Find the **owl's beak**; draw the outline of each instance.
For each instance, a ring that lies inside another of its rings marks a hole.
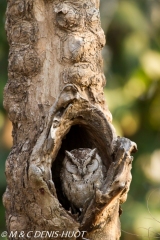
[[[83,178],[86,174],[86,169],[82,169],[81,175]]]
[[[84,177],[85,175],[84,171],[83,173],[82,171],[81,176]]]

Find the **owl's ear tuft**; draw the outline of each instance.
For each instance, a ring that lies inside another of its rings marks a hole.
[[[90,153],[91,158],[92,157],[96,157],[95,156],[97,152],[97,148],[94,148]]]
[[[75,159],[74,158],[74,157],[70,152],[66,150],[65,153],[67,157],[71,160]]]

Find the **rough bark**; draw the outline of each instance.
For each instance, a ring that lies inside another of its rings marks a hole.
[[[8,80],[4,93],[4,105],[13,124],[13,147],[6,162],[6,168],[7,188],[3,198],[4,205],[6,209],[6,220],[8,232],[15,231],[26,233],[33,230],[31,239],[34,239],[35,231],[57,231],[61,233],[65,231],[86,231],[83,238],[92,239],[119,239],[120,235],[120,206],[125,200],[130,186],[132,157],[129,155],[136,149],[136,145],[128,139],[117,137],[113,126],[110,113],[104,99],[103,88],[105,84],[105,79],[102,68],[101,50],[105,43],[105,37],[100,25],[99,14],[99,0],[24,0],[8,0],[8,4],[6,16],[6,27],[8,40],[10,47],[9,57]],[[97,148],[106,170],[104,182],[100,189],[96,189],[94,198],[87,204],[79,215],[70,211],[70,204],[63,196],[59,177],[65,150],[71,150],[78,148]],[[53,233],[53,239],[64,239],[60,235],[56,237]],[[84,239],[77,235],[69,239]],[[18,239],[18,235],[15,236],[8,239]],[[52,237],[43,237],[47,240]],[[23,239],[29,238],[25,235]]]

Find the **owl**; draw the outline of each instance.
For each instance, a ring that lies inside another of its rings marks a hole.
[[[81,211],[86,204],[88,202],[92,199],[95,193],[95,190],[101,188],[103,181],[104,178],[103,173],[103,166],[102,161],[100,157],[97,152],[97,149],[81,148],[77,149],[75,149],[70,152],[69,151],[65,151],[65,157],[63,161],[63,166],[61,170],[60,179],[61,177],[62,188],[63,192],[68,199],[71,204],[72,208],[77,209]]]

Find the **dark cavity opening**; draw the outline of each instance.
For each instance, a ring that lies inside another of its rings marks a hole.
[[[93,148],[95,147],[93,143],[93,142],[90,141],[91,138],[90,138],[88,130],[82,125],[73,125],[67,135],[63,139],[61,147],[55,160],[52,165],[52,177],[56,188],[58,200],[66,210],[72,210],[72,213],[74,213],[78,212],[78,210],[73,212],[73,210],[71,207],[70,203],[63,193],[60,178],[60,173],[62,166],[63,161],[65,157],[65,150],[71,151],[71,150],[79,148]]]

